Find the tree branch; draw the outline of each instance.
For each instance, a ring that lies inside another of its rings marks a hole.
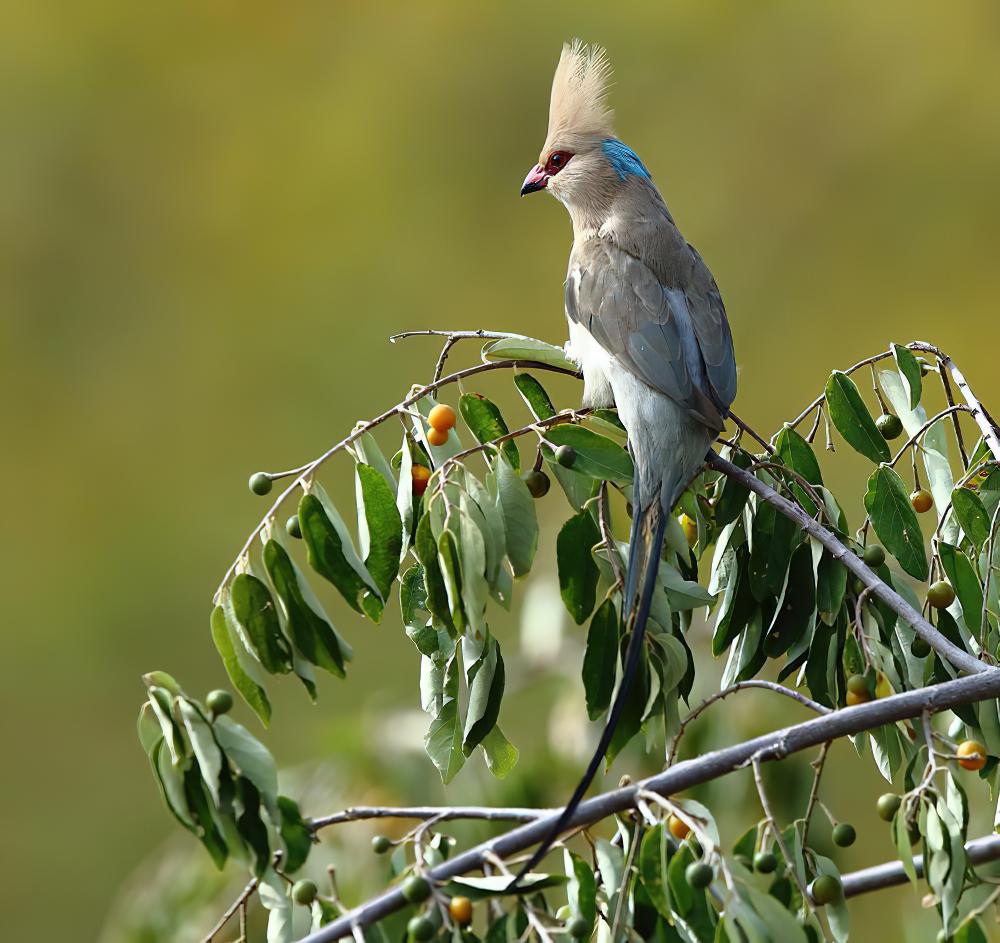
[[[894,860],[846,874],[842,876],[843,893],[846,898],[907,883],[908,879],[899,860]],[[969,841],[965,846],[967,858],[974,865],[988,862],[1000,859],[1000,835],[988,835]],[[914,855],[913,862],[917,875],[923,878],[923,855]]]
[[[934,713],[964,704],[1000,696],[1000,669],[988,669],[963,678],[843,709],[677,764],[655,776],[583,801],[567,824],[567,830],[588,826],[614,814],[636,806],[641,793],[647,791],[663,795],[673,795],[748,766],[755,756],[762,762],[782,759],[792,754],[826,742],[887,724],[916,717],[925,711]],[[487,858],[511,856],[545,839],[558,820],[558,812],[520,827],[463,852],[427,872],[429,881],[444,882],[452,877],[481,869]],[[381,893],[307,937],[302,943],[325,943],[350,935],[354,926],[366,926],[408,905],[398,886]]]
[[[460,819],[473,820],[530,822],[555,813],[558,809],[472,806],[432,806],[398,807],[355,806],[330,815],[311,819],[309,823],[313,832],[332,825],[356,821],[387,818],[442,821]]]
[[[869,587],[872,595],[881,600],[892,609],[942,656],[956,668],[971,673],[979,673],[988,670],[979,660],[949,641],[912,606],[874,573],[862,560],[848,549],[836,536],[813,519],[803,510],[780,495],[772,488],[748,472],[712,452],[707,461],[708,466],[737,480],[793,521],[831,553],[832,557]]]

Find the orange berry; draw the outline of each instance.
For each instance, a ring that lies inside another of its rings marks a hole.
[[[853,691],[848,691],[846,695],[846,702],[847,706],[854,706],[860,704],[869,702],[870,698],[867,693],[863,694],[856,693]]]
[[[933,505],[933,498],[931,494],[928,490],[922,488],[913,492],[910,497],[910,501],[912,506],[917,513],[924,513],[930,510]]]
[[[960,744],[957,750],[958,762],[960,766],[968,770],[977,771],[985,767],[987,756],[986,747],[980,742],[972,740],[966,740]]]
[[[442,446],[449,440],[449,431],[432,427],[427,431],[426,435],[428,443],[433,446]]]
[[[689,826],[681,819],[677,815],[671,814],[668,819],[668,828],[672,836],[679,841],[684,840],[690,832]]]
[[[472,902],[468,897],[462,896],[456,896],[451,898],[449,905],[449,912],[452,919],[458,926],[463,927],[467,926],[471,923],[473,911]]]
[[[444,404],[438,404],[432,408],[428,415],[427,420],[432,428],[441,432],[446,432],[453,428],[456,424],[457,419],[456,414],[453,408]]]
[[[428,481],[431,475],[431,471],[427,466],[416,464],[411,467],[411,477],[413,494],[418,497],[424,494],[428,485]]]

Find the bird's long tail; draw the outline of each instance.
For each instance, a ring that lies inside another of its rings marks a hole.
[[[540,862],[571,820],[598,770],[611,742],[625,705],[641,659],[646,627],[656,582],[664,537],[667,515],[658,496],[642,512],[636,511],[632,524],[626,579],[623,625],[631,635],[625,658],[621,681],[597,747],[582,777],[552,830],[515,878],[514,885]]]

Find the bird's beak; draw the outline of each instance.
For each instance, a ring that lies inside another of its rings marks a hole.
[[[549,176],[540,165],[536,165],[527,175],[522,185],[520,192],[521,196],[544,189],[547,185]]]

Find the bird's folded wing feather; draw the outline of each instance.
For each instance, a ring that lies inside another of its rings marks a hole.
[[[609,240],[595,237],[575,247],[566,286],[566,307],[569,318],[585,327],[605,350],[649,386],[686,408],[692,416],[714,430],[720,430],[736,389],[736,374],[731,335],[722,300],[712,277],[694,249],[686,246],[685,270],[690,274],[671,287],[663,284],[649,265]]]

